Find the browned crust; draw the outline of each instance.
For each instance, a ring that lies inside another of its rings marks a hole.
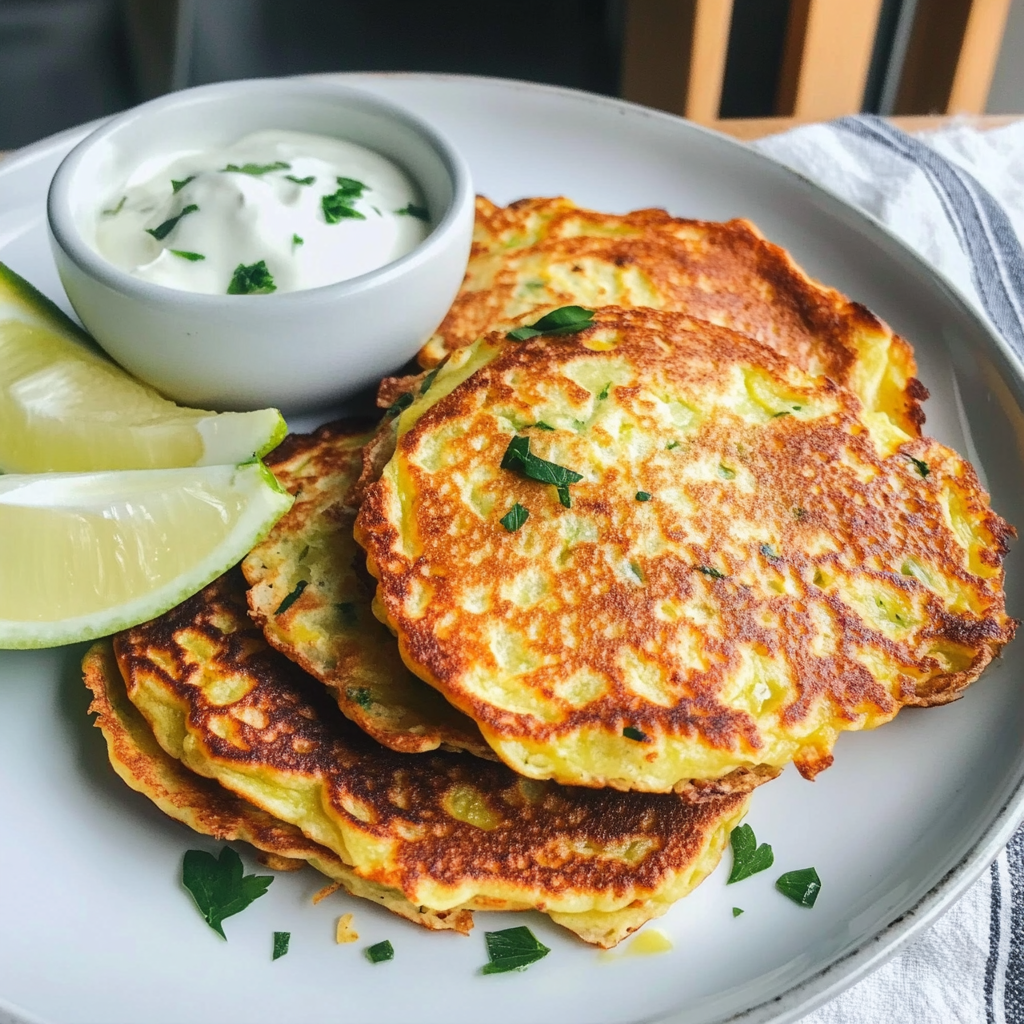
[[[886,339],[896,392],[883,396],[891,416],[908,434],[917,435],[925,418],[920,404],[928,393],[914,376],[916,367],[911,346],[864,306],[808,276],[787,251],[765,239],[753,224],[743,219],[714,222],[675,218],[662,209],[641,209],[617,216],[579,208],[563,197],[523,199],[503,209],[480,196],[474,240],[465,282],[437,333],[420,354],[421,365],[434,366],[445,354],[467,345],[513,315],[517,322],[533,320],[520,294],[519,268],[526,263],[569,266],[593,258],[607,265],[638,268],[654,289],[656,308],[686,313],[742,332],[772,347],[793,364],[849,386],[865,333]],[[537,309],[574,303],[575,295],[568,291],[547,294]],[[605,304],[629,305],[620,294]]]
[[[716,482],[686,490],[697,515],[690,527],[709,542],[691,542],[689,560],[642,559],[646,588],[611,580],[602,560],[607,549],[628,551],[641,512],[624,510],[607,496],[618,485],[614,464],[598,481],[573,484],[573,511],[597,523],[600,545],[580,545],[550,613],[523,610],[495,597],[491,612],[517,636],[528,634],[540,663],[557,665],[557,677],[540,668],[522,683],[552,701],[558,678],[585,668],[613,681],[608,695],[581,708],[561,706],[550,720],[498,708],[463,684],[472,671],[495,661],[474,616],[460,614],[460,594],[477,586],[492,594],[532,564],[496,523],[472,517],[444,485],[448,473],[466,475],[487,455],[497,465],[512,434],[490,438],[490,409],[512,410],[526,422],[543,389],[564,378],[561,368],[578,358],[624,361],[671,393],[693,395],[718,386],[725,368],[736,363],[758,367],[786,382],[789,371],[782,359],[745,336],[676,314],[604,308],[589,330],[552,340],[540,338],[510,346],[500,333],[488,338],[496,357],[427,411],[399,441],[397,454],[409,489],[405,508],[418,548],[410,558],[392,516],[389,481],[370,487],[355,526],[407,664],[482,725],[485,735],[548,744],[587,728],[628,723],[652,736],[698,737],[710,747],[738,752],[755,763],[763,742],[750,716],[718,699],[743,644],[785,660],[795,680],[795,698],[778,711],[783,729],[801,723],[821,699],[828,702],[842,729],[868,712],[884,720],[906,704],[930,705],[955,699],[1013,636],[1017,623],[1005,615],[1001,562],[1013,529],[994,512],[971,466],[932,439],[914,438],[889,457],[879,455],[861,422],[858,402],[826,379],[807,393],[835,404],[836,413],[804,424],[793,415],[752,429],[734,420],[708,421],[688,441],[691,462],[745,449],[744,466],[756,483],[749,498]],[[704,637],[707,672],[686,671],[664,661],[679,695],[670,708],[642,701],[630,690],[617,661],[624,643],[657,659],[670,647],[671,633],[651,612],[660,602],[701,597],[717,610],[721,637]],[[898,641],[874,628],[835,592],[809,581],[818,573],[846,572],[905,593],[918,603],[923,624]],[[519,501],[530,506],[535,537],[562,514],[545,487],[504,472],[489,492],[501,510]],[[972,573],[941,509],[944,488],[954,491],[983,538],[978,555],[987,575]],[[735,518],[768,525],[781,540],[781,556],[770,560],[755,547],[723,562],[721,549]],[[914,577],[900,571],[906,558],[934,567],[971,599],[976,609],[954,612]],[[466,428],[446,442],[446,470],[435,478],[414,464],[418,446],[436,430],[455,421]],[[798,581],[796,595],[767,597],[741,582],[747,573],[761,576],[772,567]],[[894,693],[871,675],[857,654],[861,646],[879,652],[900,674]],[[817,632],[812,609],[830,618],[837,639],[834,654],[818,657],[809,650]],[[796,766],[809,778],[832,762],[829,748],[802,752]],[[431,585],[430,603],[406,614],[406,600],[425,578]],[[840,549],[813,556],[805,553],[812,538],[821,533],[835,539]],[[588,342],[619,331],[613,352],[595,352]],[[694,570],[701,565],[721,566],[726,578],[714,579]],[[677,538],[681,527],[662,518],[660,535]],[[627,405],[642,389],[621,386],[615,393]],[[614,626],[628,637],[605,642],[599,630]],[[572,452],[573,437],[557,435],[563,452]],[[578,638],[571,651],[562,642],[566,629]],[[864,481],[844,460],[874,475]],[[931,467],[923,479],[914,460]],[[467,555],[484,552],[471,567]]]
[[[387,866],[356,869],[362,877],[404,892],[414,903],[420,881],[454,887],[470,882],[480,886],[479,907],[493,881],[521,885],[528,905],[544,910],[551,899],[572,892],[613,894],[641,901],[655,896],[671,877],[694,862],[714,832],[743,809],[745,794],[724,796],[689,805],[672,794],[654,795],[565,787],[522,780],[503,765],[444,753],[403,755],[378,746],[343,717],[318,684],[269,648],[247,618],[241,580],[233,572],[160,618],[116,636],[114,646],[130,699],[155,686],[185,711],[188,732],[212,764],[232,770],[224,784],[234,787],[247,772],[298,780],[321,779],[323,804],[333,819],[391,848]],[[487,831],[451,816],[445,802],[458,787],[473,789],[495,817]],[[223,677],[253,687],[236,701],[214,704],[206,701],[203,683]],[[581,853],[582,849],[614,848],[634,840],[646,844],[646,853],[636,861]]]

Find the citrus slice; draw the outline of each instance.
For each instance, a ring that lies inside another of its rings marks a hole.
[[[275,408],[243,413],[216,413],[180,407],[128,374],[105,356],[75,323],[25,280],[0,262],[0,471],[23,473],[163,468],[237,463],[267,453],[283,439],[287,430],[281,414]]]
[[[240,559],[267,534],[293,501],[262,463],[254,460],[242,465],[77,474],[0,475],[0,649],[47,647],[101,636],[153,618],[192,595]]]

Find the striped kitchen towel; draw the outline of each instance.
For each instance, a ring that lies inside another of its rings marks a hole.
[[[985,133],[963,124],[922,137],[911,137],[876,117],[859,116],[801,128],[759,141],[755,147],[876,216],[932,264],[955,281],[1020,356],[1024,356],[1024,121]],[[800,1024],[1024,1024],[1024,826],[986,872],[932,929],[869,977],[803,1019]]]

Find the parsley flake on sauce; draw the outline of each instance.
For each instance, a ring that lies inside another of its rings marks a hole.
[[[127,196],[123,195],[115,207],[103,210],[102,213],[105,216],[113,216],[119,213],[126,203]]]
[[[364,952],[368,960],[374,964],[389,961],[394,959],[394,949],[390,940],[384,940],[366,948]]]
[[[638,742],[650,742],[650,737],[642,731],[633,726],[624,726],[622,733],[623,737]]]
[[[285,178],[295,184],[303,186],[308,186],[314,184],[316,179],[315,176],[310,175],[304,178],[299,178],[292,175],[285,175]]]
[[[238,854],[229,847],[223,847],[218,858],[204,851],[190,850],[185,853],[182,870],[182,883],[192,896],[197,907],[207,922],[221,937],[226,939],[222,926],[223,920],[240,912],[265,893],[274,879],[270,876],[244,875],[242,862]]]
[[[264,260],[260,260],[256,263],[248,266],[240,264],[236,267],[227,289],[227,294],[268,294],[276,290],[276,286]]]
[[[170,249],[169,251],[174,255],[189,261],[194,262],[205,260],[205,256],[201,254],[183,250]]]
[[[293,246],[300,246],[304,244],[304,239],[293,232],[292,241]]]
[[[485,932],[485,939],[489,963],[482,968],[482,974],[494,974],[523,969],[541,959],[549,953],[550,949],[541,943],[525,925],[494,932]]]
[[[281,602],[274,614],[277,616],[281,615],[288,611],[301,595],[308,585],[308,581],[304,580],[300,580],[295,587]]]
[[[511,508],[505,516],[501,517],[500,522],[508,532],[512,533],[518,531],[525,523],[529,516],[529,511],[517,502]]]
[[[192,175],[182,180],[171,180],[172,188],[174,194],[178,193],[183,188],[188,184],[195,179],[195,175]]]
[[[555,486],[561,503],[566,508],[572,507],[568,486],[583,480],[583,475],[570,469],[537,457],[530,452],[530,438],[522,436],[515,436],[511,440],[501,461],[501,468],[517,472],[529,479]]]
[[[364,214],[355,209],[352,205],[368,188],[365,184],[354,179],[343,177],[336,177],[338,188],[334,193],[322,197],[321,204],[325,219],[328,224],[336,224],[345,219],[366,219]]]
[[[776,882],[775,886],[778,891],[800,905],[810,908],[814,906],[821,888],[821,882],[814,867],[785,872]]]
[[[542,335],[560,335],[578,332],[592,326],[593,311],[579,306],[566,306],[555,310],[543,316],[531,325],[524,326],[507,333],[506,338],[516,341],[522,341]]]
[[[429,221],[429,212],[426,208],[410,203],[405,207],[394,212],[398,215],[410,216],[425,221]]]
[[[743,914],[744,910],[738,907],[732,907],[732,916],[735,918]]]
[[[758,845],[752,828],[745,824],[734,829],[729,837],[733,852],[733,867],[726,884],[738,882],[771,867],[774,862],[774,856],[771,846],[763,843]]]
[[[175,227],[180,220],[187,215],[198,211],[199,207],[195,204],[189,204],[177,215],[165,221],[153,229],[144,229],[148,233],[158,241],[164,239]]]
[[[272,960],[276,960],[288,953],[290,941],[290,932],[274,931]]]
[[[243,165],[229,164],[224,168],[221,169],[221,173],[241,173],[253,176],[261,176],[268,173],[281,170],[291,170],[291,164],[281,161],[276,161],[268,164],[247,163]]]

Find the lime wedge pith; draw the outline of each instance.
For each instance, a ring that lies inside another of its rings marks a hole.
[[[0,471],[22,473],[163,468],[199,465],[234,464],[269,451],[283,439],[287,427],[276,409],[221,414],[179,407],[127,373],[102,354],[84,332],[29,283],[0,262]]]
[[[155,617],[193,594],[244,556],[289,508],[293,500],[261,463],[254,461],[242,465],[98,473],[0,476],[0,649],[47,647],[101,636]]]

